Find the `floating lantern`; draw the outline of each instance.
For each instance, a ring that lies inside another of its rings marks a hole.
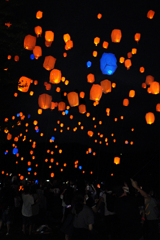
[[[119,163],[120,165],[120,157],[114,157],[114,164],[118,165]]]
[[[52,99],[52,96],[51,96],[47,94],[41,94],[38,99],[38,103],[39,107],[43,109],[47,109],[50,108]]]
[[[151,125],[152,124],[153,124],[155,120],[155,116],[154,113],[150,112],[148,112],[148,114],[147,112],[145,116],[146,122],[146,123]]]
[[[140,67],[139,71],[141,72],[139,73],[144,73],[145,69],[144,67]]]
[[[101,99],[102,95],[102,87],[98,84],[93,84],[90,90],[90,100],[97,101],[99,101]]]
[[[127,98],[123,100],[123,106],[128,106],[129,104],[129,100]]]
[[[15,54],[14,59],[15,62],[19,61],[19,57],[20,56],[16,55]]]
[[[111,85],[111,81],[107,80],[104,80],[100,82],[102,88],[102,92],[106,94],[107,93],[111,92],[112,86]]]
[[[126,70],[130,69],[130,68],[132,65],[132,63],[130,59],[126,59],[124,63],[126,68],[128,69]]]
[[[96,47],[100,42],[100,38],[99,37],[95,37],[94,39],[94,43]]]
[[[135,90],[130,90],[129,93],[129,97],[133,98],[134,96],[135,98]]]
[[[101,19],[102,18],[102,14],[100,13],[98,13],[97,16],[98,19]]]
[[[160,112],[160,103],[157,103],[156,107],[156,111],[159,112]]]
[[[24,48],[28,50],[33,50],[36,44],[36,37],[31,35],[27,35],[24,39]]]
[[[48,42],[53,42],[54,40],[54,32],[50,31],[45,31],[45,40]]]
[[[37,59],[42,56],[42,48],[39,46],[35,46],[34,50],[33,48],[33,53],[35,57],[35,59]]]
[[[132,52],[131,50],[132,54],[136,54],[137,53],[137,49],[136,48],[132,48]]]
[[[79,113],[83,114],[86,113],[86,105],[82,104],[80,105],[79,105],[78,109],[79,107]]]
[[[69,49],[73,48],[73,42],[74,41],[70,40],[68,41],[67,41],[65,46],[65,50],[71,50]]]
[[[94,131],[88,131],[87,133],[89,137],[92,137],[94,133],[92,132]]]
[[[35,33],[37,36],[37,37],[41,36],[42,32],[42,27],[40,26],[36,26],[34,29]]]
[[[54,68],[56,60],[57,59],[52,56],[46,56],[44,60],[43,65],[44,68],[49,71]]]
[[[58,105],[58,111],[64,111],[66,106],[65,102],[61,101],[63,102],[59,102]]]
[[[150,75],[147,75],[146,78],[145,82],[148,86],[149,85],[154,81],[154,77]]]
[[[140,33],[136,33],[134,37],[135,41],[138,43],[141,37],[141,34]]]
[[[111,75],[116,71],[117,67],[117,60],[114,54],[110,53],[103,53],[103,54],[100,60],[100,68],[103,74],[110,75]]]
[[[119,43],[121,40],[122,34],[120,29],[116,29],[112,30],[111,34],[111,38],[112,42],[117,43]]]
[[[120,63],[124,63],[125,59],[124,57],[120,57],[119,60]]]
[[[65,43],[69,41],[70,39],[71,41],[71,38],[69,34],[68,33],[63,35],[63,39]]]
[[[84,98],[85,96],[85,92],[80,92],[80,95],[79,93],[80,98]]]
[[[149,10],[147,14],[147,18],[152,19],[153,19],[154,15],[155,15],[155,11],[151,10]]]
[[[43,12],[41,11],[37,11],[36,16],[37,19],[41,19],[43,16]]]
[[[67,94],[67,98],[69,103],[71,107],[74,107],[79,105],[79,100],[78,93],[74,92],[71,92]]]
[[[57,84],[61,82],[61,71],[57,69],[53,69],[50,73],[50,82],[54,84]]]
[[[105,49],[107,49],[109,44],[107,41],[104,41],[102,47]]]
[[[95,78],[94,74],[91,73],[87,75],[87,82],[91,83],[95,82]]]
[[[18,84],[18,90],[22,92],[27,92],[29,90],[30,84],[31,84],[33,80],[24,76],[23,76],[19,79]]]
[[[159,82],[153,81],[153,83],[152,81],[150,85],[151,91],[151,93],[157,95],[155,94],[159,94],[160,89],[160,85]]]

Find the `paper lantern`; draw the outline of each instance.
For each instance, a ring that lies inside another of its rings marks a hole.
[[[100,38],[99,37],[95,37],[94,39],[94,43],[96,47],[100,42]]]
[[[67,98],[69,103],[71,107],[74,107],[79,105],[79,100],[78,93],[74,92],[71,92],[67,94]]]
[[[33,53],[35,57],[35,59],[37,59],[42,56],[42,48],[39,46],[35,46],[34,50],[33,48]]]
[[[109,43],[106,41],[104,41],[102,45],[103,48],[106,49],[108,48]]]
[[[94,74],[91,73],[87,75],[87,82],[92,83],[95,81],[95,77]]]
[[[51,173],[50,176],[53,177],[54,177],[54,173]]]
[[[15,54],[14,59],[15,62],[19,61],[19,57],[20,56],[16,55]]]
[[[92,137],[94,133],[92,132],[94,131],[88,131],[87,133],[89,137]]]
[[[56,108],[57,106],[58,105],[54,102],[51,102],[51,106],[50,109],[52,110]]]
[[[151,91],[151,93],[157,95],[155,94],[159,94],[160,88],[159,82],[153,81],[153,83],[152,81],[150,85]]]
[[[63,54],[63,57],[67,57],[67,53],[65,51]]]
[[[120,29],[116,29],[112,30],[111,34],[111,38],[112,42],[117,43],[119,43],[121,40],[122,34]]]
[[[141,36],[141,34],[140,33],[136,33],[134,37],[135,41],[139,42],[138,41],[140,40]]]
[[[129,100],[128,99],[124,99],[123,102],[123,106],[128,106],[129,104]]]
[[[12,138],[12,134],[8,133],[7,136],[7,140],[11,140]]]
[[[65,50],[69,50],[69,49],[73,48],[73,42],[74,41],[70,40],[68,41],[67,41],[65,46]]]
[[[120,57],[119,60],[120,63],[124,63],[125,59],[124,57]]]
[[[124,63],[126,68],[128,69],[126,70],[130,69],[130,68],[132,65],[132,63],[130,59],[126,59]]]
[[[43,16],[43,12],[41,11],[37,11],[36,16],[37,19],[41,19]]]
[[[33,50],[36,44],[36,37],[31,35],[27,35],[24,39],[24,48],[28,50]]]
[[[47,83],[45,86],[46,90],[51,90],[51,84]]]
[[[51,41],[46,41],[45,39],[45,46],[47,47],[51,47],[52,43]]]
[[[54,68],[56,60],[57,59],[52,56],[46,56],[44,60],[43,65],[44,68],[49,71]]]
[[[111,92],[112,86],[111,85],[111,81],[107,80],[104,80],[100,82],[102,88],[102,92],[106,94],[107,93]]]
[[[37,37],[41,36],[42,32],[42,27],[40,26],[36,26],[34,29],[35,33],[37,36]]]
[[[103,53],[101,58],[100,61],[100,68],[103,74],[110,75],[111,75],[116,71],[117,67],[117,60],[114,54],[110,53]]]
[[[145,69],[144,67],[140,67],[139,71],[142,73],[144,73]]]
[[[149,87],[148,86],[147,91],[150,95],[151,93],[151,88]]]
[[[146,78],[145,82],[148,86],[149,85],[154,81],[154,77],[150,75],[146,76]]]
[[[151,10],[149,10],[147,14],[147,18],[152,19],[153,19],[154,15],[155,15],[155,11]]]
[[[157,103],[156,107],[156,111],[159,112],[160,112],[160,103]]]
[[[54,32],[50,31],[45,31],[45,40],[48,42],[53,42],[54,40]]]
[[[80,92],[80,95],[79,93],[80,98],[84,98],[85,96],[85,92]]]
[[[101,19],[102,18],[102,14],[100,13],[98,13],[97,16],[98,19]]]
[[[71,39],[70,35],[68,33],[63,35],[63,39],[65,43]]]
[[[93,51],[93,57],[97,57],[97,53],[98,55],[97,51]]]
[[[29,90],[30,84],[31,84],[33,80],[24,76],[23,76],[19,79],[18,84],[18,90],[22,92],[27,92]]]
[[[133,98],[134,96],[135,98],[135,90],[130,90],[129,93],[129,97]]]
[[[9,61],[11,59],[11,55],[8,55],[7,58]]]
[[[59,102],[58,105],[58,111],[64,111],[66,106],[65,102]]]
[[[128,52],[127,55],[128,58],[131,58],[132,57],[132,53],[130,52]]]
[[[61,71],[57,69],[53,69],[50,73],[50,82],[54,84],[57,84],[61,82]]]
[[[146,87],[146,83],[142,83],[142,88],[146,89],[147,85]]]
[[[137,53],[137,49],[136,48],[132,48],[132,52],[131,50],[132,54],[136,54]]]
[[[78,109],[79,107],[79,113],[83,114],[86,113],[86,105],[82,104],[80,105],[79,105]]]
[[[47,109],[50,108],[52,99],[52,96],[51,96],[47,94],[41,94],[38,99],[38,103],[39,107],[43,109]]]
[[[120,157],[114,157],[114,164],[118,165],[119,163],[120,165]]]
[[[150,112],[149,112],[147,113],[146,113],[145,117],[146,123],[151,125],[152,124],[153,124],[155,120],[155,116],[154,113]]]
[[[90,100],[97,101],[99,101],[101,99],[102,95],[102,87],[98,84],[93,84],[90,90]]]

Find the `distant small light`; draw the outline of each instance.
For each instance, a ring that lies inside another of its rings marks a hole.
[[[54,135],[53,137],[52,135],[51,140],[54,141],[55,139]]]
[[[38,134],[39,130],[39,129],[37,129],[36,131]]]
[[[15,156],[18,152],[18,149],[16,148],[14,148],[13,151],[12,151]]]
[[[6,155],[8,153],[7,149],[4,154]]]
[[[89,61],[87,63],[87,68],[91,67],[92,63],[93,62]]]
[[[34,54],[31,54],[30,57],[31,60],[34,60],[35,57]]]
[[[33,168],[28,168],[27,170],[29,173],[32,169]]]
[[[38,184],[38,180],[35,180],[35,183]]]
[[[82,168],[82,166],[79,166],[80,171]]]
[[[17,117],[21,116],[19,115],[21,114],[17,113]]]
[[[28,114],[28,118],[32,117],[30,116],[32,115]]]
[[[65,115],[66,115],[70,112],[68,110],[65,110]]]

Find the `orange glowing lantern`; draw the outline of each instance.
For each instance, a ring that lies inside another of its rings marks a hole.
[[[129,104],[129,100],[127,98],[123,100],[123,106],[128,106]]]
[[[54,84],[59,84],[61,81],[61,71],[57,69],[53,69],[50,73],[50,82]]]
[[[31,79],[24,76],[23,76],[19,79],[18,84],[18,90],[22,92],[27,92],[29,89],[30,85],[32,82],[32,80]]]
[[[151,93],[157,95],[155,94],[159,94],[160,88],[159,82],[154,81],[150,84],[151,92]]]
[[[38,99],[38,103],[40,108],[45,109],[46,109],[50,108],[52,99],[52,96],[51,96],[47,94],[41,94]]]
[[[82,104],[80,105],[79,105],[78,109],[79,107],[79,113],[83,114],[86,113],[86,105]]]
[[[69,49],[73,48],[73,42],[74,41],[70,40],[68,41],[67,41],[65,46],[65,50],[71,50]]]
[[[134,37],[135,41],[138,43],[141,37],[141,34],[140,33],[136,33]]]
[[[42,114],[42,109],[38,109],[38,114]]]
[[[42,32],[42,27],[40,26],[36,26],[34,29],[35,33],[37,36],[37,37],[41,36]]]
[[[97,57],[97,53],[98,55],[97,51],[93,51],[93,57]]]
[[[132,65],[132,63],[130,59],[126,59],[124,63],[126,68],[128,69],[126,70],[130,69],[130,68]]]
[[[153,19],[153,18],[155,14],[156,13],[152,10],[149,10],[147,14],[147,18],[152,19]]]
[[[12,138],[12,134],[8,133],[7,136],[7,140],[11,140]]]
[[[70,39],[71,41],[71,38],[69,34],[68,33],[63,35],[63,39],[65,43],[69,41]]]
[[[102,88],[102,92],[106,94],[107,93],[111,92],[112,86],[111,85],[111,81],[107,80],[104,80],[100,82]]]
[[[11,59],[11,55],[8,55],[7,58],[9,61]]]
[[[94,133],[92,132],[94,131],[88,131],[87,133],[89,137],[92,137]]]
[[[36,80],[34,80],[34,85],[38,85],[38,81]]]
[[[146,123],[151,125],[152,124],[153,124],[155,120],[155,116],[154,113],[150,112],[149,112],[147,113],[146,113],[145,117]]]
[[[124,63],[125,59],[124,57],[120,57],[119,60],[120,63]]]
[[[45,39],[45,46],[47,47],[51,47],[52,43],[52,41],[46,41]]]
[[[79,105],[79,100],[78,93],[74,92],[71,92],[67,94],[67,98],[69,103],[71,107],[74,107]]]
[[[146,87],[146,83],[142,83],[142,88],[146,89],[147,85]]]
[[[102,95],[102,87],[98,84],[93,84],[90,90],[90,100],[97,101],[99,101],[101,99]]]
[[[99,37],[95,37],[94,39],[94,43],[96,47],[100,42],[100,38]]]
[[[67,57],[67,53],[65,51],[63,54],[63,57]]]
[[[127,55],[128,58],[131,58],[132,57],[132,53],[130,52],[128,52]]]
[[[57,59],[52,56],[46,56],[43,63],[43,67],[47,70],[49,71],[53,69],[55,65],[56,60]]]
[[[120,157],[114,157],[114,164],[118,165],[119,163],[120,165]]]
[[[43,16],[43,12],[41,11],[37,11],[36,16],[37,19],[41,19]]]
[[[58,107],[58,111],[64,111],[66,106],[65,102],[61,101],[63,102],[59,102]]]
[[[50,176],[53,177],[54,177],[54,173],[51,173]]]
[[[87,75],[87,82],[92,83],[95,81],[95,77],[94,74],[91,73]]]
[[[48,42],[53,42],[54,40],[54,32],[50,31],[45,31],[45,40]]]
[[[112,30],[111,34],[111,38],[112,42],[117,43],[119,43],[121,40],[122,34],[120,29],[116,29]]]
[[[107,41],[104,41],[102,47],[105,49],[107,49],[109,44]]]
[[[36,44],[36,37],[31,35],[27,35],[24,39],[24,48],[28,50],[33,50]]]
[[[51,90],[51,84],[49,83],[47,83],[45,87],[46,89],[47,90]]]
[[[154,81],[154,77],[150,75],[147,75],[146,78],[145,82],[148,86],[149,85]]]
[[[156,111],[159,112],[160,112],[160,103],[157,103],[156,107]]]
[[[130,90],[129,93],[129,97],[133,98],[134,96],[135,98],[135,90]]]
[[[102,14],[100,13],[98,13],[97,16],[98,19],[101,19],[102,18]]]
[[[85,96],[85,92],[80,92],[80,95],[79,93],[80,98],[84,98]]]
[[[136,54],[137,53],[137,49],[136,48],[132,48],[132,52],[131,50],[132,54]]]
[[[20,56],[16,55],[15,54],[14,59],[15,62],[19,61],[19,57]]]
[[[144,73],[145,69],[144,67],[140,67],[139,71],[141,72],[139,73]]]
[[[39,46],[35,46],[34,50],[33,48],[33,53],[35,57],[35,59],[37,59],[42,56],[42,48]]]

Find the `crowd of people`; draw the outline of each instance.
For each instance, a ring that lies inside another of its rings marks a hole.
[[[151,239],[156,240],[160,239],[160,200],[152,189],[145,191],[132,179],[128,182],[119,180],[114,186],[109,186],[108,182],[97,184],[88,182],[83,180],[69,181],[62,181],[54,180],[52,183],[50,180],[37,182],[25,180],[19,182],[15,176],[11,179],[6,179],[1,182],[0,193],[0,231],[6,231],[6,235],[12,234],[12,229],[16,223],[21,224],[23,235],[32,235],[35,233],[51,232],[53,223],[57,225],[65,240],[92,240],[96,239],[121,240],[147,240]]]

